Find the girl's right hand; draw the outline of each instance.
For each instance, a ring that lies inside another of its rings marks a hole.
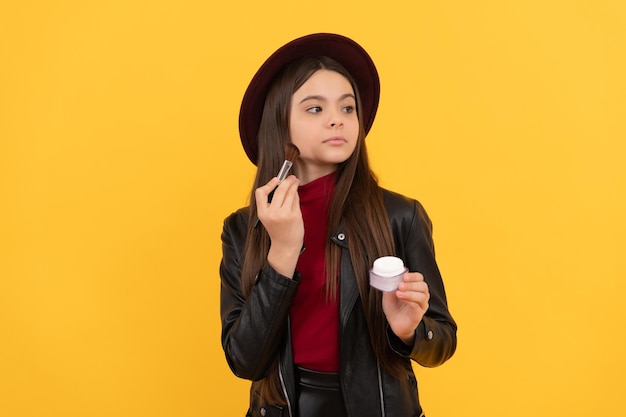
[[[256,189],[255,196],[257,207],[257,215],[270,236],[271,244],[267,259],[270,265],[279,273],[289,278],[293,277],[297,261],[303,244],[304,232],[304,226],[300,207],[298,191],[299,181],[295,176],[291,175],[277,186],[278,180],[275,176],[266,184]],[[274,190],[272,201],[268,202],[269,195]]]

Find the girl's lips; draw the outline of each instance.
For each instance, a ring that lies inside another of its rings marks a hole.
[[[329,144],[333,145],[334,143],[335,145],[344,144],[348,142],[345,139],[345,138],[337,136],[338,137],[332,137],[325,140],[324,141],[323,143]]]

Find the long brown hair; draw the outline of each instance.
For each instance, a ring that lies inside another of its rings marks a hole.
[[[284,159],[282,152],[285,143],[289,142],[289,125],[291,96],[317,71],[323,69],[334,71],[346,77],[354,89],[359,117],[359,136],[356,147],[351,156],[338,167],[335,191],[329,214],[328,235],[326,250],[327,294],[335,298],[339,279],[338,274],[341,256],[341,248],[330,241],[330,236],[341,224],[349,235],[348,242],[352,264],[359,289],[360,297],[369,330],[370,340],[376,356],[385,370],[395,375],[400,375],[403,366],[398,355],[390,350],[386,337],[386,321],[382,308],[382,297],[379,291],[370,290],[368,272],[369,267],[377,257],[394,254],[394,243],[388,216],[384,206],[381,190],[370,167],[366,149],[364,129],[360,115],[360,96],[355,82],[345,68],[337,62],[327,57],[308,57],[297,61],[286,67],[274,81],[267,96],[258,135],[258,145],[259,153],[256,176],[251,194],[248,230],[241,275],[244,297],[248,296],[254,284],[255,277],[265,263],[270,244],[269,236],[263,227],[253,228],[256,218],[256,204],[253,191],[270,180],[278,171]],[[278,354],[275,362],[261,383],[261,396],[269,402],[284,403],[278,376]]]

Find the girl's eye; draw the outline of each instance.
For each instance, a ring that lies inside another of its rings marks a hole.
[[[344,112],[348,113],[352,113],[354,110],[354,106],[350,105],[349,106],[345,106],[343,109]]]
[[[315,106],[307,108],[307,112],[312,113],[318,113],[322,111],[321,107],[317,106]]]

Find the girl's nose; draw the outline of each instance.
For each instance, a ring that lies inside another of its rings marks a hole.
[[[343,126],[343,121],[342,121],[340,116],[336,115],[332,115],[331,119],[330,120],[330,126],[334,128]]]

